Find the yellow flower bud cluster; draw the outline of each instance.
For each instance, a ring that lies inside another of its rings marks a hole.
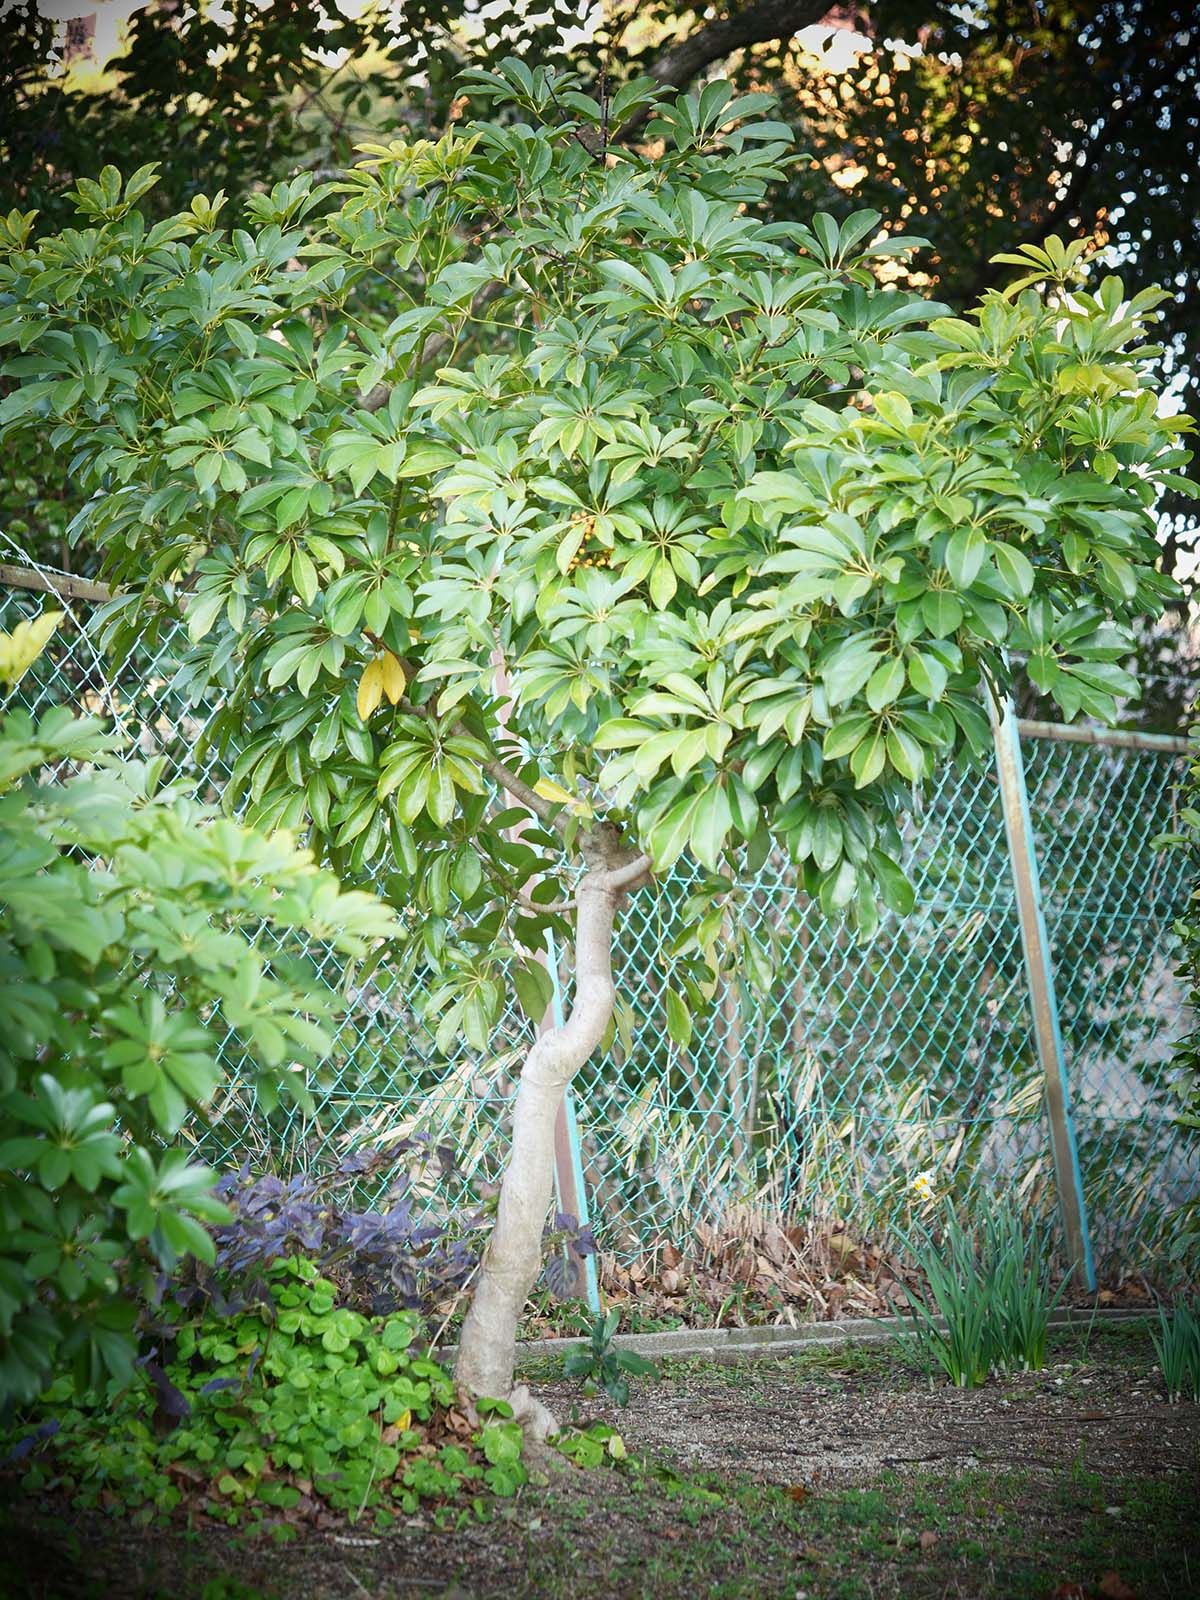
[[[583,511],[572,513],[571,521],[576,524],[583,524],[583,538],[579,548],[568,564],[567,569],[568,575],[581,568],[592,568],[601,569],[610,568],[612,563],[612,551],[601,545],[588,549],[588,543],[594,536],[595,520],[594,514]]]

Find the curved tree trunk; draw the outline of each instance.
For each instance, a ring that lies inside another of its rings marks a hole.
[[[565,1024],[541,1036],[531,1048],[522,1067],[514,1109],[512,1147],[501,1185],[496,1223],[482,1261],[478,1284],[464,1322],[455,1372],[461,1387],[476,1396],[512,1398],[516,1414],[539,1436],[553,1428],[551,1415],[524,1393],[512,1394],[518,1320],[542,1264],[542,1238],[553,1190],[555,1120],[567,1086],[598,1045],[612,1016],[615,995],[611,967],[612,935],[615,913],[628,888],[645,879],[650,864],[644,857],[633,860],[614,835],[598,832],[582,846],[590,866],[576,889],[575,996]]]

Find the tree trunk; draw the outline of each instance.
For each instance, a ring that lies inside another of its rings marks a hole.
[[[567,1085],[596,1049],[612,1016],[615,993],[611,967],[614,914],[628,889],[645,880],[650,863],[623,848],[614,831],[600,827],[581,846],[589,865],[576,890],[575,995],[566,1023],[542,1035],[530,1049],[521,1072],[513,1115],[512,1149],[501,1185],[496,1223],[482,1261],[478,1283],[463,1326],[456,1367],[457,1381],[470,1395],[509,1399],[519,1420],[537,1437],[553,1430],[553,1417],[523,1390],[512,1390],[518,1321],[543,1260],[542,1235],[553,1191],[555,1122]]]

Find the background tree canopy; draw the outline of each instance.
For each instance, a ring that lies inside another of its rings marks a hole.
[[[980,0],[967,6],[930,0],[831,8],[820,0],[748,0],[710,7],[553,2],[543,7],[426,0],[404,6],[402,23],[373,4],[348,20],[333,0],[231,0],[226,24],[211,6],[155,5],[132,18],[127,52],[97,75],[49,66],[56,26],[26,0],[8,9],[0,82],[0,210],[38,208],[44,225],[69,226],[71,185],[110,162],[127,172],[154,158],[161,178],[148,204],[159,216],[223,189],[233,201],[269,180],[305,168],[322,172],[351,160],[356,143],[401,132],[434,137],[465,110],[461,72],[510,54],[573,66],[587,89],[610,92],[639,74],[683,90],[720,71],[747,88],[774,91],[814,163],[796,165],[765,202],[776,221],[876,207],[892,230],[922,234],[929,244],[911,264],[887,263],[890,279],[961,309],[1005,276],[991,258],[1017,242],[1039,243],[1050,234],[1091,239],[1133,292],[1158,282],[1172,290],[1161,332],[1180,409],[1195,409],[1200,262],[1197,184],[1200,102],[1192,7],[1135,0]],[[11,492],[42,502],[35,517],[20,507],[17,531],[62,565],[63,489],[42,483]],[[1166,646],[1150,644],[1149,654],[1175,671],[1174,684],[1147,683],[1153,725],[1183,721],[1189,651],[1180,630]],[[1162,504],[1167,569],[1190,580],[1196,531],[1185,494],[1172,492]],[[637,142],[645,125],[633,116],[619,136]],[[504,116],[473,96],[472,113]]]

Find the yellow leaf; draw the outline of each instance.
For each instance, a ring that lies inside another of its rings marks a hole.
[[[36,618],[22,621],[9,633],[0,633],[0,679],[14,687],[39,657],[64,615],[62,611],[46,611]]]
[[[562,804],[574,804],[574,798],[566,789],[552,780],[540,777],[534,785],[534,792],[543,798],[552,802]]]
[[[553,780],[542,778],[534,784],[534,790],[539,796],[556,804],[564,804],[576,817],[591,818],[594,814],[594,808],[588,800],[573,794]]]
[[[358,686],[356,705],[359,716],[366,722],[381,702],[384,690],[384,671],[383,664],[378,658],[371,661],[364,670]]]
[[[613,1433],[607,1441],[607,1451],[611,1458],[615,1460],[626,1459],[627,1451],[621,1435]]]
[[[399,660],[391,651],[385,650],[382,659],[382,683],[383,691],[392,705],[396,705],[403,696],[406,686],[406,680],[403,666]]]

